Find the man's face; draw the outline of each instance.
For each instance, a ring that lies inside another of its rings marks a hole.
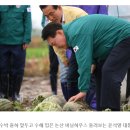
[[[52,5],[48,5],[46,8],[42,9],[43,13],[49,20],[53,22],[60,23],[62,16],[62,10],[61,6],[57,6],[59,7],[56,9],[54,9]]]
[[[62,48],[66,49],[67,47],[65,35],[64,36],[63,30],[57,30],[56,32],[56,36],[54,38],[50,37],[47,38],[47,40],[49,44],[49,45],[54,46],[58,48]]]

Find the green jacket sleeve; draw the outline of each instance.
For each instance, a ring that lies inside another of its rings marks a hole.
[[[46,19],[44,15],[42,15],[42,19],[41,24],[44,29],[45,26],[45,21]]]
[[[76,38],[78,49],[75,53],[76,54],[76,58],[78,65],[78,71],[79,75],[78,82],[78,87],[81,92],[87,92],[87,91],[89,88],[91,73],[92,56],[93,48],[92,40],[92,36],[91,35],[87,35],[87,37],[84,33],[82,36],[82,37],[83,38],[79,37]],[[81,34],[80,35],[81,37]]]
[[[42,19],[41,24],[43,28],[50,22],[45,15],[42,15]]]
[[[31,40],[32,24],[31,14],[31,10],[30,6],[27,6],[27,8],[25,8],[24,15],[24,36],[23,43],[28,43],[28,45]]]

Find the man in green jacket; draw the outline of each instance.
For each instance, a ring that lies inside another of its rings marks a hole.
[[[8,98],[12,100],[20,100],[19,95],[19,93],[21,85],[23,78],[25,62],[26,53],[26,49],[28,45],[31,40],[31,32],[32,28],[31,17],[31,13],[30,6],[26,5],[2,5],[4,6],[0,6],[0,84],[1,82],[0,89],[0,97],[3,98]]]
[[[106,61],[105,62],[102,67],[101,74],[102,72],[102,80],[96,82],[100,82],[101,86],[98,84],[97,89],[99,89],[100,93],[100,98],[101,100],[96,103],[100,104],[100,110],[105,110],[103,109],[109,108],[114,111],[119,111],[120,109],[120,89],[121,83],[127,71],[130,66],[130,54],[129,56],[130,50],[130,23],[121,19],[118,19],[114,17],[103,15],[92,15],[88,16],[85,16],[78,19],[68,24],[62,26],[59,24],[54,23],[50,23],[43,29],[42,33],[42,37],[45,41],[46,39],[50,45],[59,47],[60,48],[64,48],[73,47],[78,65],[78,72],[79,74],[78,85],[80,92],[76,95],[72,97],[71,97],[69,101],[76,101],[85,97],[87,91],[89,87],[91,70],[91,65],[93,62],[97,63],[102,61]],[[98,69],[97,67],[97,71],[98,73]]]
[[[78,75],[77,70],[77,65],[74,54],[73,52],[70,59],[67,59],[66,54],[66,50],[64,49],[59,49],[55,47],[49,46],[49,50],[50,68],[50,81],[53,94],[57,92],[57,85],[56,87],[57,81],[57,71],[58,67],[57,60],[58,58],[60,70],[60,78],[61,86],[64,98],[68,101],[68,100],[71,96],[76,94],[79,92],[77,84]],[[82,16],[88,15],[87,14],[87,13],[81,9],[76,7],[67,6],[55,5],[40,5],[40,8],[47,19],[53,22],[64,24],[68,23]],[[44,23],[43,21],[42,19],[42,23]],[[45,26],[44,24],[43,28]]]

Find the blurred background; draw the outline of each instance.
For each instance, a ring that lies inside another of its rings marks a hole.
[[[32,35],[32,40],[30,44],[28,49],[27,50],[27,54],[25,70],[25,75],[26,77],[30,76],[28,77],[37,76],[46,76],[44,77],[48,76],[49,70],[49,65],[48,54],[48,50],[47,43],[42,40],[41,37],[42,25],[41,27],[42,12],[39,7],[40,6],[31,5],[32,19],[32,24],[33,28]]]

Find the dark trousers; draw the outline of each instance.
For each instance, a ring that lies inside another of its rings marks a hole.
[[[90,84],[89,89],[87,92],[86,99],[86,101],[90,106],[92,101],[96,96],[96,81],[95,74],[91,74]],[[95,97],[94,98],[94,96],[95,96]],[[96,101],[95,100],[95,102],[96,102]],[[96,109],[96,108],[95,107],[95,109]]]
[[[67,85],[68,95],[68,99],[73,96],[79,93],[78,84],[78,76],[79,78],[78,69],[78,65],[76,59],[75,54],[72,48],[70,48],[72,52],[71,56],[69,60],[69,68],[67,78]]]
[[[52,46],[49,46],[49,53],[50,67],[50,72],[49,70],[50,77],[50,81],[52,92],[55,94],[57,94],[57,80],[58,66],[59,64],[57,56],[54,51]]]
[[[106,60],[101,60],[103,61],[98,61],[96,65],[96,69],[94,75],[95,73],[96,85],[97,85],[96,88],[96,108],[97,106],[96,110],[100,111],[101,109],[100,105],[101,93],[101,86],[102,72],[102,68],[105,61]]]
[[[67,82],[61,82],[61,87],[63,95],[66,101],[68,101],[68,93],[67,86]]]
[[[70,82],[72,83],[68,83],[67,86],[68,99],[75,95],[79,93],[78,84],[75,82]]]
[[[26,55],[26,51],[22,49],[22,45],[0,45],[0,73],[3,74],[19,75],[23,75],[24,74],[25,60]]]
[[[130,67],[127,73],[127,79],[126,92],[126,97],[127,99],[130,95]]]
[[[118,111],[120,110],[120,89],[121,83],[123,80],[125,76],[125,75],[130,67],[130,37],[126,39],[121,41],[117,46],[113,48],[105,62],[102,69],[102,77],[100,97],[100,103],[98,101],[98,105],[99,103],[101,109],[104,109],[109,108],[113,110]]]
[[[23,51],[22,45],[0,45],[0,84],[1,82],[0,89],[1,93],[5,96],[2,97],[9,97],[7,96],[13,97],[11,96],[15,94],[14,93],[20,94],[19,93],[23,77],[25,64],[26,51],[24,49]]]

